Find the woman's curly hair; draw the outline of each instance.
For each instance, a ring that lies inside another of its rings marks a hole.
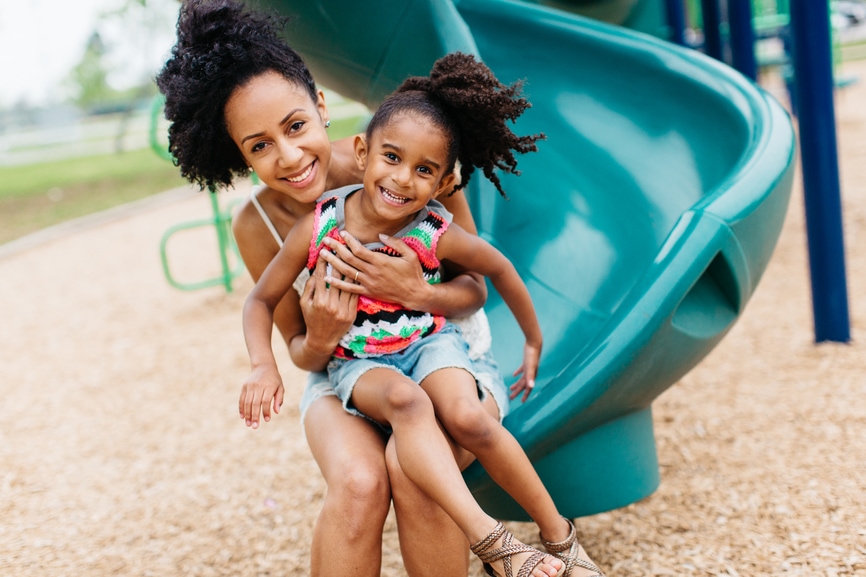
[[[169,130],[169,149],[184,178],[213,190],[219,185],[230,186],[234,175],[246,175],[250,170],[228,132],[224,112],[226,102],[235,90],[265,72],[274,71],[308,92],[315,103],[318,95],[312,75],[301,58],[280,36],[287,20],[273,15],[254,11],[233,0],[183,0],[177,24],[177,41],[168,60],[156,78],[157,85],[165,97],[165,116],[171,123]]]
[[[522,81],[508,86],[501,83],[488,67],[471,56],[457,52],[450,54],[436,61],[429,76],[408,78],[385,101],[375,113],[367,128],[368,140],[378,127],[385,125],[396,115],[402,113],[421,113],[442,129],[449,138],[448,171],[453,170],[455,160],[460,162],[461,182],[452,189],[452,194],[466,185],[475,169],[480,169],[502,195],[506,196],[495,169],[519,175],[514,151],[521,154],[537,150],[536,141],[545,138],[544,134],[516,136],[505,121],[515,121],[531,104],[521,96]]]

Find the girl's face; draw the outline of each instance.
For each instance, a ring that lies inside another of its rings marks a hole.
[[[384,218],[395,219],[404,218],[417,212],[440,193],[453,185],[454,175],[447,165],[448,140],[441,129],[422,116],[410,113],[400,113],[375,131],[368,142],[362,137],[356,137],[355,144],[356,159],[360,168],[364,171],[364,182],[365,196],[369,198],[375,211]]]
[[[227,101],[224,113],[229,134],[249,165],[267,186],[289,196],[297,202],[312,203],[324,192],[331,153],[331,146],[324,124],[329,119],[323,95],[320,91],[316,102],[312,101],[307,91],[275,72],[267,72],[250,80],[247,84],[236,89]]]

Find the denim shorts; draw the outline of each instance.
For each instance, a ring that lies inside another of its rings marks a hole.
[[[467,369],[475,378],[479,386],[479,394],[482,401],[489,395],[493,397],[498,409],[500,422],[508,414],[509,408],[508,391],[497,363],[489,349],[476,359],[471,361],[471,369]],[[336,396],[342,399],[325,371],[308,374],[306,385],[300,403],[300,412],[302,425],[307,409],[318,399],[328,396]],[[449,334],[459,333],[448,323],[439,333],[424,338],[416,342],[413,346],[448,331]],[[466,343],[459,336],[460,346],[452,344],[458,352],[465,351]],[[393,369],[392,365],[381,364],[370,366],[355,377],[352,387],[363,372],[377,366],[386,366]],[[436,368],[455,366],[453,360],[446,358],[444,365]],[[368,361],[382,360],[384,356],[371,359],[362,359]],[[356,410],[350,410],[351,413],[361,415]],[[427,369],[426,377],[433,370]],[[398,369],[401,373],[405,374],[402,369]],[[350,361],[339,361],[345,363]]]

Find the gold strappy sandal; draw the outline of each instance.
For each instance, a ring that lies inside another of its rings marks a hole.
[[[492,577],[498,577],[490,563],[502,560],[505,573],[504,577],[514,577],[512,569],[511,556],[522,553],[534,553],[522,565],[516,577],[529,577],[534,569],[549,555],[535,549],[518,541],[515,542],[513,535],[507,531],[502,523],[498,522],[496,526],[487,537],[469,547],[482,563],[485,573]],[[490,550],[501,537],[502,539],[502,546],[496,549]]]
[[[571,577],[573,570],[577,567],[594,572],[594,574],[586,577],[605,577],[601,570],[593,563],[587,559],[580,558],[580,552],[581,548],[577,538],[575,526],[570,519],[564,519],[569,523],[570,529],[570,534],[566,539],[560,542],[549,542],[541,538],[543,544],[548,553],[555,556],[561,560],[564,565],[559,575],[561,577]]]

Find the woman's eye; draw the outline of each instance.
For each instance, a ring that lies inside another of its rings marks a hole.
[[[254,153],[262,151],[265,147],[265,143],[260,142],[255,144],[254,144],[250,150]]]
[[[304,122],[302,121],[298,121],[293,123],[289,126],[289,132],[296,132],[302,128],[304,124]]]

